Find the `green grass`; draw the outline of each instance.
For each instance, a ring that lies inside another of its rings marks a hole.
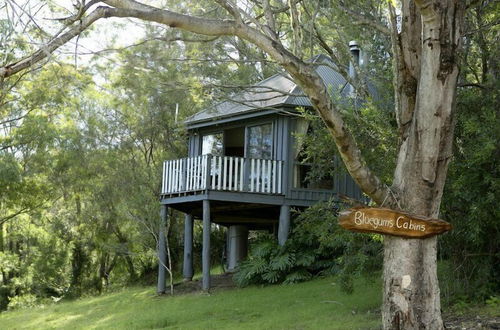
[[[152,287],[129,288],[122,291],[102,296],[61,303],[41,308],[0,313],[0,328],[7,329],[35,328],[96,329],[100,328],[135,329],[156,329],[161,328],[184,329],[362,329],[379,328],[380,324],[378,313],[374,312],[380,305],[381,297],[380,281],[361,279],[356,280],[355,291],[353,295],[342,293],[336,279],[331,277],[294,285],[262,287],[254,287],[230,290],[219,290],[209,295],[197,293],[174,296],[157,297]]]

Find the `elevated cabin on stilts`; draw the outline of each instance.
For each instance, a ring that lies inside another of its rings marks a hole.
[[[184,278],[191,281],[193,274],[193,221],[197,219],[203,221],[203,244],[202,261],[203,273],[202,288],[207,291],[210,287],[210,229],[212,223],[228,227],[227,268],[232,271],[246,255],[248,230],[267,230],[275,233],[280,244],[286,241],[290,226],[290,208],[304,208],[342,194],[355,199],[362,199],[362,193],[348,174],[340,172],[332,179],[321,182],[308,182],[306,178],[308,166],[300,162],[298,158],[301,147],[296,134],[307,134],[309,124],[297,111],[298,107],[311,108],[311,103],[298,86],[285,74],[276,74],[226,101],[192,116],[186,122],[189,138],[189,157],[164,161],[161,194],[162,216],[166,218],[166,209],[170,207],[185,213],[184,266]],[[335,64],[325,56],[320,55],[311,60],[330,91],[340,97],[352,97],[352,88],[336,70]],[[158,292],[164,292],[164,276],[160,271]],[[160,250],[160,260],[164,258]]]

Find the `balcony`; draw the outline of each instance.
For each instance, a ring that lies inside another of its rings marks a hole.
[[[161,193],[163,197],[176,196],[200,192],[208,190],[234,192],[257,193],[273,195],[283,195],[283,161],[264,159],[260,159],[226,156],[203,155],[199,156],[166,161],[163,163],[163,172]]]

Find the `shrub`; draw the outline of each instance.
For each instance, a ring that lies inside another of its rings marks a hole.
[[[279,246],[275,238],[270,235],[262,235],[252,244],[248,258],[240,264],[239,269],[234,278],[237,284],[241,286],[256,284],[294,283],[308,280],[313,277],[329,274],[339,274],[343,290],[351,293],[353,276],[363,271],[379,269],[381,264],[381,239],[379,235],[354,234],[343,229],[337,223],[338,203],[330,201],[315,205],[301,213],[297,213],[292,233],[284,246]]]
[[[26,294],[24,295],[20,295],[9,298],[8,310],[21,309],[25,309],[35,307],[37,306],[37,298],[35,295],[31,294]]]

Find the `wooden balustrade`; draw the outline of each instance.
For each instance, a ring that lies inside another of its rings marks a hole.
[[[260,159],[250,159],[239,157],[202,155],[194,157],[165,161],[163,165],[162,194],[172,194],[184,192],[200,191],[208,189],[222,191],[231,191],[261,193],[278,194],[282,194],[282,183],[283,161]]]

